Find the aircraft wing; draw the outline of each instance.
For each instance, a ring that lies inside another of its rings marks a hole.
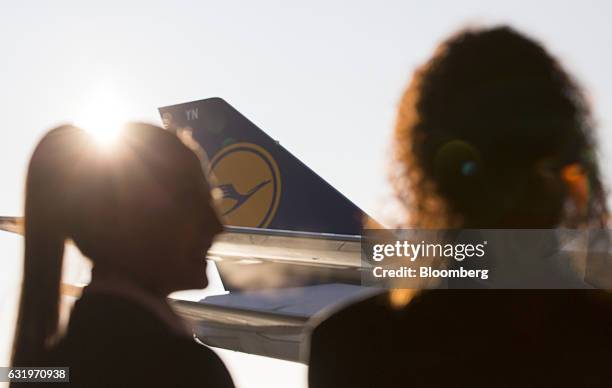
[[[241,258],[248,256],[257,259],[274,262],[290,262],[295,264],[352,269],[360,267],[360,236],[279,230],[263,229],[247,227],[226,227],[226,232],[221,234],[215,241],[214,247],[210,249],[209,256],[214,257],[220,254],[224,259]]]
[[[171,303],[180,314],[194,323],[194,334],[198,340],[211,346],[270,357],[305,363],[306,330],[308,321],[332,306],[343,304],[375,294],[380,290],[339,283],[329,283],[302,287],[279,288],[270,290],[235,292],[224,295],[209,296],[199,301],[171,300]]]

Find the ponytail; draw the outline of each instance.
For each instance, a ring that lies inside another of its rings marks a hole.
[[[62,126],[51,131],[41,140],[34,152],[29,165],[26,186],[25,213],[25,242],[23,279],[20,304],[14,343],[12,365],[17,366],[36,366],[44,361],[46,351],[56,338],[58,331],[61,275],[65,240],[68,236],[68,210],[66,193],[70,188],[70,171],[78,160],[76,156],[86,151],[79,140],[82,136],[83,130],[69,126]]]

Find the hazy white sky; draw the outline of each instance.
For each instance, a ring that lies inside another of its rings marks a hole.
[[[120,108],[127,117],[160,123],[156,107],[214,96],[223,97],[355,202],[374,215],[383,213],[381,204],[387,191],[385,166],[396,103],[415,66],[427,59],[436,43],[455,29],[471,24],[509,23],[543,41],[589,91],[600,127],[604,158],[612,152],[612,78],[607,74],[612,68],[612,26],[610,22],[612,3],[605,1],[369,1],[313,1],[294,3],[283,1],[106,1],[97,3],[80,1],[14,2],[3,0],[0,4],[0,111],[3,117],[0,133],[0,214],[21,214],[24,175],[30,153],[43,131],[58,123],[77,119],[100,87],[113,88],[122,104]],[[19,244],[0,233],[1,268],[18,268]],[[3,311],[7,302],[12,303],[19,273],[3,273],[0,293]],[[0,340],[6,337],[3,317]]]

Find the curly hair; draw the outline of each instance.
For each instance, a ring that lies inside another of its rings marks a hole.
[[[431,59],[418,69],[401,100],[394,135],[394,158],[392,178],[397,196],[406,207],[410,226],[436,228],[506,228],[602,225],[607,221],[606,199],[596,156],[593,123],[589,107],[580,88],[543,46],[508,27],[489,28],[463,30],[441,44]],[[572,192],[571,179],[581,184],[585,205],[580,209],[568,200]]]

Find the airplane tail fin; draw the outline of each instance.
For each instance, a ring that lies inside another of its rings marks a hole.
[[[352,235],[359,234],[365,213],[358,207],[229,104],[221,98],[211,98],[203,100],[159,108],[165,127],[174,130],[186,129],[191,131],[193,139],[199,143],[208,162],[210,172],[215,181],[214,185],[221,196],[220,211],[224,216],[227,225],[286,230]]]

